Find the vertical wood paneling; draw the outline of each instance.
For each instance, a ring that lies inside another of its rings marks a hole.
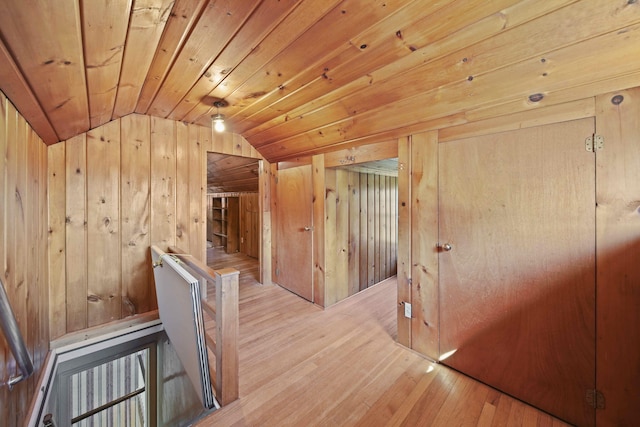
[[[604,394],[606,401],[605,409],[596,411],[596,425],[634,425],[640,417],[640,408],[636,403],[640,374],[637,363],[640,358],[640,310],[640,267],[638,262],[640,251],[640,183],[638,176],[640,165],[640,88],[603,95],[596,98],[596,133],[605,137],[605,148],[596,154],[596,188],[597,294],[596,388]]]
[[[398,238],[398,181],[397,177],[390,177],[390,187],[391,191],[390,196],[390,201],[388,206],[390,221],[389,220],[390,228],[390,242],[389,246],[390,252],[389,256],[390,262],[390,276],[394,271],[397,275],[397,260]]]
[[[325,280],[326,258],[325,254],[326,238],[325,222],[326,212],[325,189],[326,173],[324,161],[324,155],[316,155],[312,157],[312,177],[313,199],[313,286],[314,302],[321,306],[325,306]]]
[[[359,225],[360,230],[359,235],[360,242],[359,247],[359,290],[367,289],[368,285],[368,232],[368,174],[359,174],[360,183],[359,188],[360,201],[359,212],[360,216]]]
[[[226,134],[228,133],[219,134],[215,133],[220,136],[221,140],[219,140],[222,148],[220,152],[224,153],[225,154],[234,154],[234,143],[232,135]]]
[[[326,307],[333,304],[338,301],[337,295],[338,279],[336,272],[338,262],[337,251],[338,243],[336,238],[337,228],[337,213],[336,209],[337,205],[336,174],[336,169],[326,169],[325,174],[325,186],[326,188],[325,205],[325,277],[324,306]]]
[[[66,226],[65,237],[66,257],[65,262],[67,274],[66,281],[67,325],[66,332],[71,332],[86,328],[88,324],[87,311],[87,266],[86,199],[86,134],[81,134],[66,141],[66,186]]]
[[[239,236],[239,252],[246,254],[247,252],[247,246],[249,238],[249,232],[248,228],[250,227],[248,224],[251,220],[248,209],[251,209],[251,202],[245,194],[239,194],[239,216],[238,220]]]
[[[271,283],[272,272],[271,253],[272,234],[271,209],[270,164],[264,160],[259,162],[259,187],[261,192],[261,196],[259,201],[260,221],[259,219],[261,233],[259,238],[260,240],[259,248],[260,270],[260,282],[266,285]],[[314,214],[314,222],[315,220],[315,212]]]
[[[244,193],[239,196],[240,205],[239,208],[239,226],[240,234],[239,251],[254,258],[258,258],[259,254],[260,233],[259,216],[259,193]]]
[[[47,249],[45,229],[47,221],[43,208],[46,204],[46,166],[45,145],[1,92],[0,94],[0,273],[27,349],[34,364],[35,373],[31,378],[18,384],[10,392],[6,386],[6,382],[18,372],[15,361],[5,340],[0,338],[0,383],[5,384],[0,389],[0,417],[6,425],[20,425],[25,418],[36,384],[42,361],[48,349],[49,336],[47,310],[40,308],[48,301],[47,276],[45,272]]]
[[[176,128],[174,122],[169,120],[151,117],[151,245],[157,245],[164,250],[176,245]]]
[[[367,233],[368,237],[367,248],[367,278],[367,287],[374,285],[376,283],[375,279],[376,263],[376,251],[375,249],[377,230],[375,226],[376,201],[375,194],[376,193],[375,176],[371,174],[367,174],[367,211],[368,215],[367,222]]]
[[[66,323],[67,316],[66,311],[66,284],[67,278],[65,265],[66,255],[66,174],[65,151],[67,144],[59,143],[47,147],[48,183],[48,194],[49,252],[48,266],[49,270],[50,308],[50,334],[52,340],[64,335],[67,330]]]
[[[206,244],[204,240],[204,219],[201,215],[202,211],[202,204],[205,198],[205,186],[203,186],[203,177],[206,163],[203,163],[203,152],[201,148],[199,126],[189,124],[188,141],[189,157],[188,170],[189,220],[188,218],[189,234],[189,252],[195,257],[206,264],[206,257],[204,251]]]
[[[439,348],[438,257],[435,246],[438,241],[438,149],[437,132],[412,135],[411,154],[411,225],[412,301],[412,348],[436,360],[439,356]]]
[[[121,318],[121,278],[120,209],[120,121],[113,121],[87,133],[87,180],[86,184],[87,214],[87,268],[88,292],[86,297],[88,302],[88,325],[93,326]]]
[[[27,177],[28,166],[27,159],[27,140],[26,133],[27,129],[25,119],[11,106],[11,116],[15,118],[15,124],[10,126],[9,139],[9,160],[15,172],[15,180],[7,188],[10,200],[6,207],[12,211],[12,230],[9,234],[13,241],[9,252],[8,267],[11,278],[8,291],[17,320],[20,327],[28,349],[32,351],[29,341],[28,306],[27,307],[28,290],[26,264],[27,258],[27,214],[28,210]],[[22,384],[19,388],[12,392],[17,394],[17,410],[23,412],[27,403],[28,384]]]
[[[277,258],[277,227],[278,223],[277,204],[277,181],[278,173],[277,164],[270,164],[269,182],[270,180],[269,186],[271,190],[270,206],[272,230],[271,237],[271,259],[270,264],[272,267],[272,272],[271,279],[273,282],[277,282],[276,278]]]
[[[349,182],[348,188],[349,192],[348,207],[349,211],[348,244],[348,263],[349,268],[348,277],[348,295],[352,295],[356,293],[360,290],[360,268],[359,264],[360,258],[360,238],[359,234],[360,230],[360,174],[356,172],[349,172],[348,176]]]
[[[344,170],[336,170],[336,232],[335,239],[337,244],[336,251],[336,258],[335,279],[336,301],[339,301],[349,296],[350,280],[352,279],[349,274],[349,238],[350,234],[349,229],[349,173]]]
[[[373,261],[374,265],[374,274],[373,283],[379,283],[381,276],[381,259],[380,255],[381,217],[381,211],[376,207],[380,206],[380,197],[381,193],[380,184],[380,176],[374,174],[373,178],[374,192],[373,190],[374,196],[373,225],[374,239],[373,243],[374,249]]]
[[[190,251],[190,233],[189,235],[190,211],[189,178],[189,169],[177,167],[176,170],[176,189],[175,193],[176,201],[175,205],[176,213],[176,229],[175,234],[176,242],[176,246],[188,252]],[[189,165],[189,125],[182,122],[175,122],[176,130],[176,151],[175,155],[176,161],[176,165]]]
[[[121,206],[122,290],[122,317],[148,311],[151,306],[151,288],[142,284],[151,284],[150,257],[149,248],[151,244],[150,237],[150,117],[132,114],[121,118],[121,168],[120,173],[121,189],[120,202]]]
[[[236,134],[233,134],[233,155],[242,156],[243,156],[243,151],[246,151],[248,155],[248,150],[243,150],[243,145],[242,143],[243,139],[240,135]]]
[[[226,253],[233,253],[238,252],[239,248],[239,197],[227,197],[227,215],[226,230],[221,231],[226,234]]]
[[[40,260],[39,253],[42,242],[39,238],[40,234],[39,188],[40,173],[39,156],[39,149],[35,142],[37,137],[29,126],[25,123],[24,127],[27,133],[25,143],[26,151],[26,192],[23,202],[27,226],[25,242],[28,246],[24,262],[28,263],[31,259],[31,268],[26,269],[25,287],[27,291],[27,302],[28,336],[26,337],[30,352],[34,356],[34,364],[35,372],[39,372],[37,368],[40,364],[40,360],[35,359],[40,354],[37,347],[41,344],[40,333],[40,300],[41,296],[39,292],[31,292],[27,287],[34,287],[39,290],[42,285],[45,289],[48,286],[39,284],[40,276],[39,264]],[[28,395],[30,400],[34,393],[34,383],[28,382]]]
[[[380,219],[379,234],[377,241],[377,245],[379,253],[378,257],[380,268],[380,276],[378,277],[378,281],[382,280],[388,276],[388,272],[387,245],[389,241],[388,236],[388,226],[387,222],[388,214],[388,210],[387,176],[379,176],[379,187],[380,197],[378,207],[379,205],[379,217]]]
[[[404,316],[404,302],[412,302],[411,275],[412,271],[411,260],[411,237],[412,233],[411,214],[411,169],[412,165],[411,150],[411,139],[407,137],[399,139],[398,144],[397,212],[398,214],[397,237],[397,336],[398,343],[411,348],[411,319]]]
[[[200,179],[201,196],[200,213],[200,220],[201,234],[199,234],[200,241],[198,247],[200,251],[195,255],[200,258],[201,261],[206,264],[207,257],[206,253],[207,249],[207,239],[206,234],[208,229],[207,222],[207,205],[206,201],[207,185],[207,170],[208,158],[207,153],[211,145],[211,129],[206,127],[198,126],[198,135],[200,151],[200,158],[199,163],[200,171],[199,175]]]
[[[206,255],[204,221],[205,213],[206,154],[209,148],[215,148],[210,129],[159,118],[132,114],[47,149],[51,167],[48,179],[51,190],[49,210],[51,255],[48,262],[53,296],[49,302],[52,318],[51,333],[56,336],[134,314],[156,308],[155,289],[149,263],[149,246],[156,243],[159,247],[178,246],[199,258]],[[241,138],[231,136],[220,140],[237,140],[240,147],[247,143]],[[254,224],[252,230],[259,234],[259,227]]]
[[[395,260],[396,236],[391,230],[396,228],[395,207],[391,206],[397,199],[397,179],[390,177],[328,168],[325,173],[326,191],[325,221],[326,271],[325,281],[329,283],[326,287],[326,306],[330,305],[396,274],[395,264],[392,269],[391,259]]]
[[[262,157],[242,136],[228,132],[217,133],[219,132],[212,132],[210,128],[202,128],[207,129],[210,135],[211,141],[207,149],[208,151],[225,154],[262,159]]]
[[[39,157],[39,212],[38,219],[40,223],[38,266],[38,273],[39,277],[38,284],[41,296],[38,312],[39,314],[40,342],[36,349],[37,353],[35,357],[37,364],[37,368],[39,371],[49,349],[49,343],[50,337],[49,330],[49,300],[51,294],[49,288],[48,249],[47,240],[48,234],[47,213],[48,209],[47,198],[48,194],[47,185],[48,178],[47,151],[47,147],[33,130],[34,139],[33,143],[38,145]]]

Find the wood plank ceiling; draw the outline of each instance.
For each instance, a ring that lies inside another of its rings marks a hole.
[[[230,106],[222,109],[231,131],[243,135],[266,159],[273,162],[396,137],[589,97],[607,91],[640,85],[640,2],[631,0],[251,0],[0,0],[0,88],[47,143],[55,143],[133,112],[210,126],[214,100],[224,99]]]
[[[257,159],[243,157],[216,153],[208,153],[207,166],[207,193],[223,193],[258,192],[259,186],[258,171],[259,167]]]

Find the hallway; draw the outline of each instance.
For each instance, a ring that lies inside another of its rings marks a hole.
[[[369,426],[392,425],[423,426],[514,426],[561,426],[565,424],[550,416],[444,366],[432,363],[415,353],[395,343],[396,325],[396,279],[392,278],[325,310],[319,308],[276,285],[265,286],[256,282],[258,262],[242,255],[215,254],[210,248],[208,255],[209,264],[215,268],[240,266],[240,399],[216,412],[198,424],[202,426],[311,426]]]

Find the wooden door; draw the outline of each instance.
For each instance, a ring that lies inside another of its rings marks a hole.
[[[630,90],[599,96],[596,100],[597,134],[604,138],[605,146],[596,154],[597,174],[597,270],[598,301],[597,310],[598,339],[597,344],[597,389],[604,398],[604,409],[597,409],[597,426],[627,426],[638,425],[640,418],[640,178],[640,87]]]
[[[439,146],[440,223],[439,232],[440,244],[451,244],[451,250],[442,249],[439,255],[440,275],[440,353],[444,363],[574,424],[585,426],[594,426],[595,412],[585,403],[585,393],[595,385],[595,157],[584,148],[584,139],[594,131],[593,118],[444,143]]]
[[[276,235],[277,249],[274,281],[289,290],[308,300],[313,302],[312,269],[312,190],[311,165],[278,171],[277,191]]]

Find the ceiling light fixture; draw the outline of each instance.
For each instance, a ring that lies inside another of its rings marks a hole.
[[[218,132],[223,132],[226,130],[225,121],[224,115],[219,113],[219,108],[224,107],[228,105],[226,101],[222,100],[217,100],[213,104],[217,109],[217,114],[211,117],[214,129]]]

